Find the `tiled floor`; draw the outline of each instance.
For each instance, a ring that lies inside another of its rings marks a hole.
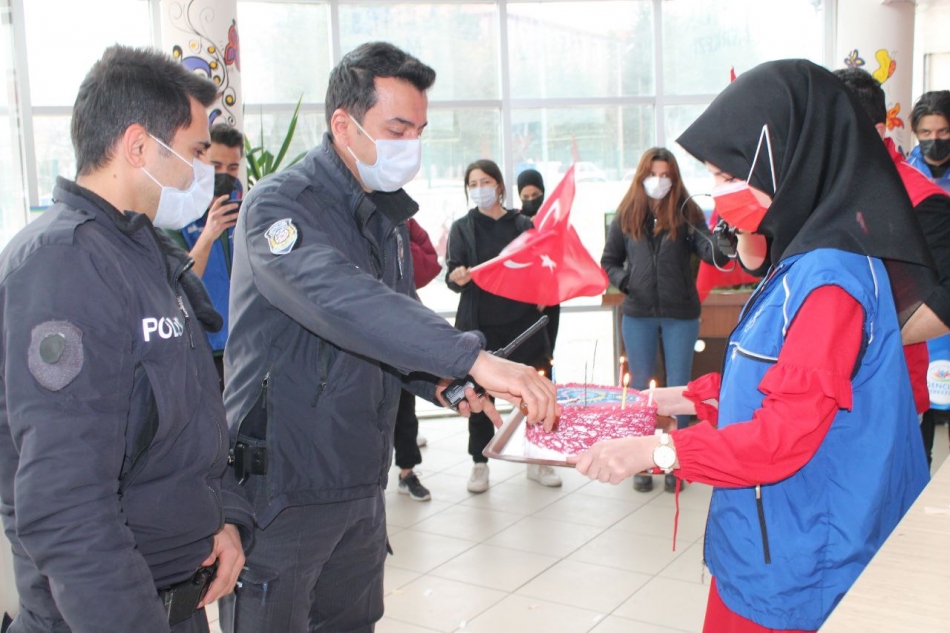
[[[491,489],[478,496],[464,490],[472,461],[467,454],[467,426],[462,419],[423,420],[420,431],[429,439],[418,473],[432,493],[431,502],[417,502],[395,492],[397,470],[393,469],[387,507],[390,539],[395,554],[388,559],[385,579],[386,615],[376,628],[377,633],[471,632],[477,633],[659,633],[701,631],[708,588],[702,581],[702,538],[711,489],[702,485],[687,486],[680,495],[680,517],[676,551],[672,551],[673,495],[664,493],[659,476],[653,493],[635,493],[629,481],[617,487],[590,481],[567,469],[559,469],[565,486],[551,490],[526,479],[523,465],[491,461]],[[948,455],[947,428],[939,425],[935,449],[935,470]]]

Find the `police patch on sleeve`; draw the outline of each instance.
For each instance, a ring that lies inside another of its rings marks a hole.
[[[82,331],[67,321],[49,321],[33,327],[31,334],[31,341],[28,353],[28,367],[32,375],[42,386],[51,391],[59,391],[71,383],[79,375],[85,359],[82,344]]]
[[[287,218],[278,221],[271,225],[264,234],[267,240],[270,251],[275,255],[281,255],[289,253],[295,245],[298,238],[298,232],[291,219]]]

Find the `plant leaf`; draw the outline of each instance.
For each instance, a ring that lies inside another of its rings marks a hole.
[[[274,161],[274,171],[276,171],[283,160],[288,150],[294,134],[298,119],[299,111],[302,101],[302,94],[300,95],[294,111],[285,137]]]

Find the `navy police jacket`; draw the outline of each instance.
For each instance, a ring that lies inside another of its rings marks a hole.
[[[0,374],[0,513],[13,549],[21,610],[12,631],[168,631],[167,617],[156,591],[189,578],[212,551],[213,536],[227,522],[238,524],[245,536],[254,528],[250,508],[227,467],[228,448],[226,422],[212,356],[186,288],[200,283],[188,270],[190,258],[160,241],[148,217],[134,213],[123,214],[93,193],[61,178],[54,192],[55,204],[14,238],[0,256],[0,331],[3,340]]]
[[[388,194],[367,194],[334,150],[328,136],[299,163],[259,182],[245,199],[235,230],[230,309],[230,331],[225,356],[225,401],[233,439],[266,445],[266,474],[252,475],[266,478],[266,494],[255,496],[254,505],[260,524],[265,527],[284,507],[345,501],[373,497],[385,486],[392,458],[392,441],[397,407],[402,387],[433,400],[436,377],[464,377],[484,344],[479,334],[458,332],[448,322],[411,297],[415,289],[406,220],[419,208],[403,190]],[[409,381],[411,372],[425,372],[425,376]]]

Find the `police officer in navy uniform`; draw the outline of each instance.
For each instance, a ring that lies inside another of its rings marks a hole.
[[[450,379],[470,375],[492,395],[527,405],[528,421],[552,426],[557,412],[554,385],[532,369],[486,353],[479,335],[460,332],[413,298],[413,271],[406,222],[419,208],[402,187],[415,177],[421,164],[421,134],[427,123],[427,90],[436,78],[433,69],[388,43],[368,43],[349,52],[331,72],[326,100],[327,136],[301,162],[258,183],[245,200],[237,222],[231,292],[231,329],[225,356],[225,398],[239,472],[260,521],[233,609],[222,608],[223,629],[251,633],[299,631],[370,632],[384,611],[382,581],[386,547],[384,491],[392,459],[393,430],[402,387],[435,403]],[[461,411],[485,409],[500,424],[494,408],[470,389]]]
[[[185,253],[171,245],[155,228],[180,228],[201,214],[210,203],[213,169],[204,162],[209,139],[206,109],[215,99],[216,87],[158,52],[114,46],[94,65],[80,87],[72,115],[72,136],[77,162],[77,180],[57,179],[53,206],[16,236],[0,255],[0,513],[13,550],[21,611],[8,630],[15,633],[62,631],[208,632],[203,606],[233,590],[253,528],[253,515],[228,467],[227,427],[211,353],[202,328],[221,325]]]

